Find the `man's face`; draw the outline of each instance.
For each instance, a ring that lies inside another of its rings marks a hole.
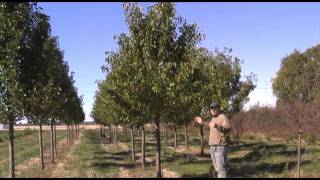
[[[216,117],[218,114],[218,110],[215,108],[210,108],[209,111],[212,116]]]

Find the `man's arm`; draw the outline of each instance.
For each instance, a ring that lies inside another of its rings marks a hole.
[[[225,133],[229,131],[231,127],[228,119],[224,114],[222,118],[220,121],[221,123],[219,124],[215,123],[214,127],[218,129],[218,131]]]
[[[210,129],[210,123],[203,121],[202,126],[207,129]]]

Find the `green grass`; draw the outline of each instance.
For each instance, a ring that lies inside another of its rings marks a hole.
[[[118,141],[126,146],[119,145],[118,151],[115,146],[99,135],[99,130],[84,130],[79,144],[75,144],[72,152],[69,148],[62,154],[63,158],[70,152],[71,156],[63,166],[67,174],[61,174],[61,177],[116,177],[123,176],[123,172],[129,177],[156,177],[156,171],[155,162],[146,163],[146,170],[141,169],[140,157],[137,155],[135,164],[131,162],[131,157],[130,146],[131,148],[130,133],[127,135],[121,132],[118,133]],[[296,159],[297,149],[294,141],[264,139],[244,136],[237,144],[231,144],[228,159],[230,169],[229,173],[229,177],[251,178],[270,177],[286,178],[295,176],[296,166]],[[196,131],[189,134],[189,150],[183,149],[184,145],[184,137],[182,132],[178,137],[178,148],[175,152],[173,148],[173,133],[169,134],[168,144],[171,148],[165,147],[164,135],[161,136],[161,153],[162,165],[167,169],[173,171],[181,177],[202,177],[207,178],[211,177],[212,164],[209,152],[207,146],[203,156],[200,155],[199,136]],[[319,177],[320,161],[320,145],[303,145],[302,150],[301,177]],[[37,145],[38,141],[36,135],[29,135],[17,139],[17,156],[24,156],[24,158],[18,158],[17,161],[21,161],[38,155]],[[146,157],[155,159],[155,143],[154,132],[146,132]],[[135,149],[136,153],[141,153],[141,137],[135,137]],[[47,174],[43,173],[40,175],[32,175],[28,173],[23,177],[51,177],[49,171]],[[36,166],[29,169],[31,173],[37,173],[38,168]],[[5,153],[2,149],[6,147],[1,143],[0,148],[1,154]],[[207,142],[207,134],[205,134],[205,139]],[[53,170],[56,165],[51,165]],[[50,145],[48,140],[46,146]]]
[[[65,169],[73,171],[72,177],[117,177],[119,172],[119,167],[111,164],[114,163],[114,160],[110,159],[110,155],[107,154],[101,145],[103,138],[98,135],[98,131],[86,130],[81,138],[81,143],[75,147],[72,161],[65,165]]]
[[[14,144],[15,158],[15,163],[16,167],[20,164],[29,159],[34,157],[38,157],[39,156],[38,133],[31,133],[31,134],[24,136],[22,136],[15,138]],[[2,143],[0,143],[0,177],[6,177],[8,174],[8,142],[6,141]],[[50,141],[50,131],[43,131],[43,146],[45,151],[48,151],[50,147],[51,142]],[[65,136],[65,132],[60,130],[57,130],[57,141],[58,141],[62,140]]]

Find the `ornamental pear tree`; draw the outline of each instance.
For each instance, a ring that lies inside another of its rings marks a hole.
[[[33,19],[36,9],[36,4],[26,2],[22,3],[2,2],[0,4],[0,100],[3,118],[5,122],[9,124],[9,177],[15,177],[14,170],[14,136],[13,125],[15,121],[20,120],[23,116],[24,111],[23,110],[22,100],[24,99],[24,89],[21,63],[25,61],[21,51],[23,44],[27,43],[28,37]]]

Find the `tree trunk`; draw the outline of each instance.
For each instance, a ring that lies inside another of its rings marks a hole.
[[[67,144],[69,140],[68,139],[68,126],[66,124],[66,132]]]
[[[141,154],[143,155],[141,155],[142,161],[141,159],[142,163],[142,167],[145,171],[145,130],[143,125],[141,129],[142,131],[142,150]]]
[[[135,162],[135,157],[134,142],[134,138],[133,127],[131,130],[131,148],[132,162]]]
[[[204,145],[203,132],[203,126],[200,126],[200,141],[201,145],[200,143],[201,147],[201,155],[204,155]]]
[[[74,124],[71,125],[72,137],[72,142],[74,142],[75,137]]]
[[[69,142],[72,143],[72,125],[73,124],[69,125]]]
[[[81,132],[80,128],[80,124],[78,124],[78,140],[80,137],[80,130]]]
[[[165,146],[167,146],[168,139],[167,126],[166,124],[165,126]]]
[[[68,125],[68,135],[69,143],[71,143],[71,134],[70,125]]]
[[[66,131],[67,141],[67,145],[69,142],[69,138],[68,125],[66,125]]]
[[[75,126],[75,139],[77,139],[78,133],[77,124],[73,125]]]
[[[108,126],[109,132],[109,139],[111,145],[112,142],[112,130],[110,125]]]
[[[72,125],[73,124],[69,125],[69,137],[71,144],[73,142],[72,133]]]
[[[54,163],[54,133],[53,130],[54,132],[53,125],[53,120],[51,120],[50,128],[51,140],[51,163]]]
[[[117,137],[117,126],[115,126],[115,140],[116,150],[118,150],[118,146]]]
[[[161,168],[161,148],[160,131],[160,121],[159,123],[160,119],[159,117],[160,116],[156,117],[155,121],[156,125],[156,135],[155,133],[156,137],[156,160],[157,174],[157,178],[161,178],[162,177]]]
[[[57,142],[56,129],[56,123],[54,119],[54,146],[55,156],[57,159]]]
[[[104,124],[104,135],[105,139],[107,136],[106,132],[107,134],[107,132],[106,128],[107,130],[107,128]]]
[[[175,126],[174,131],[174,147],[176,150],[177,146],[177,129]]]
[[[298,145],[298,165],[297,163],[298,167],[297,177],[300,178],[300,168],[301,154],[301,134],[299,131],[299,135],[298,139],[299,137],[298,142],[299,140]]]
[[[187,125],[185,125],[185,134],[184,132],[185,136],[185,147],[188,148],[188,138],[187,129]]]
[[[73,143],[75,138],[74,133],[74,124],[71,124],[71,133],[72,137],[72,141]]]
[[[9,177],[14,178],[15,176],[15,171],[14,154],[14,126],[13,128],[14,122],[14,118],[9,118]]]
[[[43,149],[42,134],[42,124],[40,121],[39,126],[39,141],[40,155],[40,161],[42,170],[44,170],[44,164],[43,153]]]

